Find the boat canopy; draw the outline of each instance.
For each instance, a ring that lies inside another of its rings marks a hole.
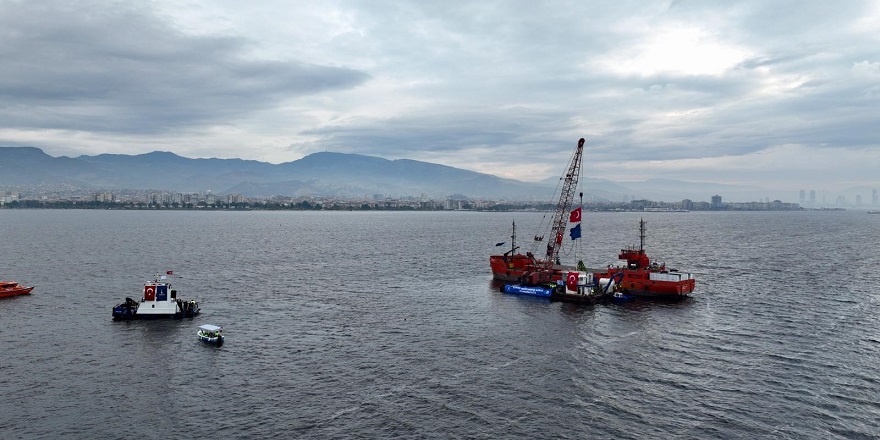
[[[211,331],[222,331],[222,327],[214,325],[208,324],[204,324],[199,326],[200,330]]]

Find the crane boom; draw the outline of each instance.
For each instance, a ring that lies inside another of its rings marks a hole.
[[[577,148],[572,158],[565,176],[559,199],[552,221],[551,238],[552,241],[548,243],[545,264],[546,268],[550,269],[557,260],[561,247],[568,221],[567,217],[571,210],[571,206],[578,181],[581,168],[582,151],[585,139],[579,139]]]

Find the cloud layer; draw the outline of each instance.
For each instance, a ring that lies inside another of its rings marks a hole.
[[[367,1],[261,2],[255,6],[235,2],[157,1],[152,3],[101,1],[0,2],[0,145],[33,145],[53,154],[141,153],[163,148],[188,157],[236,157],[283,163],[322,150],[430,161],[526,181],[559,175],[579,137],[587,138],[587,175],[615,180],[671,179],[760,185],[772,190],[841,189],[851,186],[880,186],[880,32],[880,6],[875,2],[667,2],[647,5],[643,2],[378,2]]]

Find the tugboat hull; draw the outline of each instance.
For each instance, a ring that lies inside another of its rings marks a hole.
[[[136,312],[133,313],[117,312],[114,307],[113,320],[121,321],[140,320],[178,319],[192,318],[198,315],[199,311],[185,313],[165,314],[139,314]]]
[[[621,290],[628,295],[645,298],[660,299],[678,299],[688,297],[695,289],[695,280],[692,274],[687,273],[661,272],[655,272],[645,269],[638,269],[632,270],[624,268],[615,268],[606,272],[596,273],[596,277],[608,277],[622,274],[620,285]]]

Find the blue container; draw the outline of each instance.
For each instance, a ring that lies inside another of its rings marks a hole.
[[[534,286],[512,285],[509,284],[504,286],[504,293],[522,295],[542,297],[549,298],[554,290],[548,287]]]

